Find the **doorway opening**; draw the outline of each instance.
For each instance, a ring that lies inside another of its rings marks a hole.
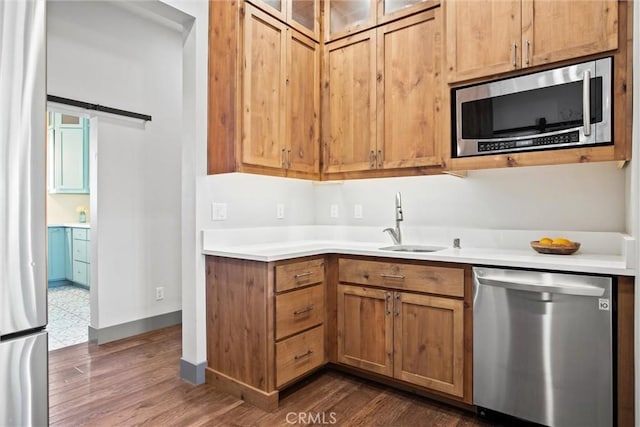
[[[50,107],[47,113],[47,211],[48,245],[47,250],[48,268],[48,315],[49,349],[53,350],[88,341],[88,328],[90,323],[91,255],[91,228],[89,174],[89,118],[82,114],[59,111]]]

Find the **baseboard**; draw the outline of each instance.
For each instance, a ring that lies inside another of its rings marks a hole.
[[[48,288],[53,288],[62,286],[66,285],[70,285],[73,283],[66,279],[61,279],[59,280],[54,280],[48,281]]]
[[[180,377],[184,380],[197,385],[205,383],[205,369],[207,365],[206,361],[196,365],[181,358],[180,361]]]
[[[90,326],[88,327],[89,341],[93,343],[102,344],[137,335],[147,332],[182,323],[182,310],[129,322],[104,328],[97,329]]]

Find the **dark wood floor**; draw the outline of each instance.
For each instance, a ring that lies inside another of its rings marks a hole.
[[[179,359],[181,355],[181,328],[176,326],[100,346],[86,343],[50,352],[50,425],[55,426],[78,426],[83,425],[116,426],[144,425],[153,426],[268,426],[315,425],[358,426],[488,426],[472,414],[345,374],[329,370],[318,373],[282,397],[278,411],[267,413],[235,398],[217,391],[208,385],[195,386],[179,379]]]

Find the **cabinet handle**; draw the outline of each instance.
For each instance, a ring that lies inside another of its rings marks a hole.
[[[371,150],[370,153],[370,168],[375,168],[375,154],[374,150]]]
[[[387,292],[385,294],[385,307],[386,315],[390,315],[391,313],[389,306],[390,308],[390,303],[391,293]]]
[[[296,360],[296,361],[303,358],[310,356],[313,352],[312,350],[308,350],[307,352],[300,355],[296,355],[294,356],[294,360]]]
[[[380,276],[383,278],[387,278],[403,280],[405,279],[405,276],[403,275],[389,274],[385,273],[381,273]]]
[[[287,166],[286,157],[286,149],[284,148],[282,148],[281,152],[282,168],[285,168],[285,170]]]
[[[294,315],[298,315],[310,312],[313,310],[313,306],[312,305],[307,307],[306,308],[301,310],[297,310],[293,312]]]
[[[382,151],[380,150],[378,150],[377,154],[378,164],[378,168],[381,168],[382,166]]]
[[[295,279],[299,279],[303,278],[312,274],[313,273],[309,271],[309,272],[300,273],[295,275],[294,276]]]
[[[292,157],[291,153],[292,153],[290,149],[288,151],[288,168],[291,168],[292,164]]]
[[[395,300],[394,307],[395,309],[394,316],[397,317],[400,315],[399,309],[400,293],[396,292],[395,295]]]
[[[530,64],[530,56],[529,58],[530,52],[530,41],[528,40],[526,40],[525,45],[525,64],[528,65]]]
[[[514,68],[518,67],[517,66],[517,43],[513,43],[512,49],[513,53],[513,63],[512,63]]]

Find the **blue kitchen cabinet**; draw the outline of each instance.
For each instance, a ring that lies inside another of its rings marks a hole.
[[[49,169],[48,184],[50,193],[83,194],[89,194],[89,119],[58,113],[49,112],[48,123]]]
[[[85,228],[71,228],[72,240],[72,245],[73,249],[72,254],[72,281],[77,284],[87,288],[90,286],[89,278],[90,276],[90,230]]]
[[[65,227],[48,227],[48,281],[53,282],[65,280],[66,276]]]

